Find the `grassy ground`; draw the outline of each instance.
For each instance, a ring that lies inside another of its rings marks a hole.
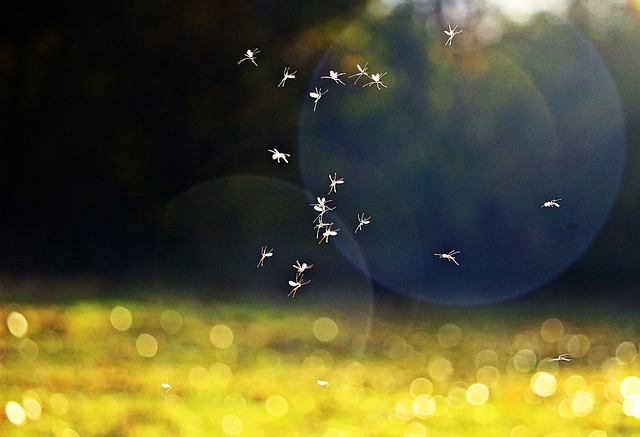
[[[168,300],[160,298],[152,301],[120,300],[37,305],[4,303],[0,308],[0,435],[11,436],[216,436],[232,435],[281,436],[628,436],[640,434],[640,358],[636,357],[639,337],[634,323],[600,317],[574,320],[549,312],[524,316],[500,307],[403,312],[395,308],[372,316],[368,323],[353,323],[360,315],[331,312],[324,314],[284,300],[282,305]],[[550,358],[566,352],[573,356],[572,362],[549,362]]]

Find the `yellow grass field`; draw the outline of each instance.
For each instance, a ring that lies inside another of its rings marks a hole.
[[[0,434],[4,436],[280,436],[513,436],[640,436],[640,363],[637,332],[626,322],[616,324],[603,317],[588,321],[567,320],[549,315],[523,317],[486,308],[446,310],[423,318],[379,315],[372,318],[368,332],[354,332],[347,322],[349,315],[333,313],[324,315],[296,306],[274,306],[159,299],[142,302],[131,299],[60,304],[3,304],[0,309]],[[571,355],[571,361],[549,361],[563,352]]]

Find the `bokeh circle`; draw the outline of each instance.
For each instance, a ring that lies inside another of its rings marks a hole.
[[[354,347],[362,348],[369,332],[373,307],[371,284],[362,257],[355,264],[358,268],[345,261],[333,244],[319,244],[313,226],[314,213],[307,194],[299,188],[272,178],[256,176],[234,176],[211,180],[196,186],[174,199],[166,209],[156,256],[156,277],[160,288],[176,293],[186,293],[205,298],[209,296],[241,303],[246,302],[257,308],[299,308],[308,313],[310,317],[329,317],[341,327],[341,333],[352,337]],[[303,282],[312,281],[299,289],[294,297],[287,297],[292,288],[288,282],[296,280],[296,270],[293,266],[297,261],[311,265],[311,269],[305,270]],[[258,267],[263,246],[273,253]],[[353,238],[347,234],[340,237],[346,242]]]
[[[329,173],[345,179],[334,195],[341,220],[356,223],[357,213],[373,217],[369,226],[355,236],[373,279],[384,287],[421,300],[447,305],[471,305],[492,303],[526,293],[555,277],[577,259],[591,243],[606,220],[617,195],[623,171],[625,140],[622,109],[614,82],[602,58],[578,28],[569,22],[540,24],[535,32],[522,32],[484,47],[477,42],[444,47],[442,31],[417,19],[410,6],[386,15],[364,15],[354,21],[327,51],[308,86],[327,89],[314,112],[311,98],[303,106],[299,130],[300,165],[306,188],[312,193],[327,193]],[[362,76],[355,85],[357,66],[367,65],[369,74],[387,72],[382,79],[387,88],[363,87],[370,79]],[[345,72],[344,85],[319,77],[331,70]],[[343,255],[357,266],[357,252],[335,239]],[[433,254],[459,250],[458,265]],[[558,208],[540,207],[551,199],[560,199]]]

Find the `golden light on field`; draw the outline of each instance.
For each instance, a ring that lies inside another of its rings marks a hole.
[[[121,306],[117,306],[112,309],[110,316],[110,321],[112,325],[116,330],[121,331],[127,331],[131,327],[132,323],[132,317],[131,312],[126,308]]]
[[[316,338],[317,339],[322,342],[327,342],[331,341],[337,337],[338,331],[338,327],[336,323],[331,318],[323,317],[314,321],[312,328],[313,333]]]
[[[27,335],[28,329],[28,323],[26,318],[20,313],[15,311],[8,314],[6,321],[7,321],[7,326],[11,334],[16,337],[21,338]]]
[[[223,349],[230,347],[233,343],[234,338],[232,330],[227,326],[223,324],[219,324],[212,327],[210,333],[210,339],[214,346],[218,348]]]
[[[158,343],[155,337],[149,334],[144,333],[139,335],[136,341],[136,348],[139,354],[144,357],[151,357],[155,356],[158,350]]]
[[[432,323],[418,326],[386,321],[371,332],[365,352],[355,354],[350,335],[340,335],[337,318],[274,315],[226,308],[215,315],[216,324],[210,324],[210,313],[195,317],[189,308],[157,308],[128,304],[98,308],[83,306],[64,315],[47,312],[41,317],[30,307],[20,311],[29,321],[29,336],[17,337],[5,329],[0,369],[12,378],[0,398],[5,422],[0,424],[0,434],[15,437],[22,431],[39,428],[52,435],[93,435],[101,429],[115,434],[126,425],[130,436],[164,435],[300,435],[320,437],[327,435],[359,435],[363,429],[376,436],[429,436],[439,429],[445,435],[470,436],[480,429],[488,435],[529,436],[628,435],[640,425],[640,362],[637,358],[637,341],[627,328],[611,332],[607,325],[589,327],[588,334],[569,328],[577,325],[550,317],[494,332],[462,322]],[[573,352],[570,362],[548,361],[566,350]],[[131,314],[136,314],[136,325],[129,324]]]

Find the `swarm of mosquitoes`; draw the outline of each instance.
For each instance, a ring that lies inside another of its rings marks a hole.
[[[322,197],[316,197],[317,203],[310,204],[318,214],[313,221],[319,243],[328,243],[330,238],[336,236],[341,228],[333,228],[334,222],[324,221],[324,214],[335,209],[327,205],[332,201]],[[379,91],[387,87],[381,79],[388,73],[369,73],[367,61],[363,66],[356,64],[357,72],[348,76],[349,79],[356,78],[352,84],[356,85],[363,76],[369,80],[362,88],[375,86]],[[304,271],[313,266],[297,260],[293,266],[296,270],[295,279],[288,282],[292,288],[287,297],[294,297],[300,288],[310,283],[310,280],[304,281]],[[320,76],[320,79],[327,79],[341,85],[346,85],[342,79],[347,73],[330,69],[327,75]],[[256,55],[260,53],[259,48],[247,50],[242,58],[237,63],[238,65],[248,60],[254,65],[258,66]],[[272,154],[272,159],[278,163],[289,163],[288,159],[291,155],[274,148],[267,151]],[[313,111],[316,112],[319,101],[329,90],[323,90],[319,87],[314,87],[313,91],[308,94],[314,101]],[[338,185],[344,184],[344,179],[339,177],[335,174],[329,176],[329,189],[328,194],[337,193]],[[445,253],[434,253],[438,258],[446,260],[460,266],[455,256],[462,252],[455,249]],[[463,31],[449,25],[444,32],[448,37],[444,45],[451,46],[454,37]],[[283,77],[277,86],[284,87],[287,80],[296,78],[297,70],[292,72],[290,67],[285,67],[283,71]],[[354,232],[362,231],[363,227],[371,223],[371,216],[366,217],[364,212],[357,215],[358,223]],[[264,266],[264,260],[273,255],[273,249],[267,250],[267,246],[262,246],[261,251],[261,257],[256,267]],[[548,200],[542,204],[540,208],[559,208],[561,198]]]
[[[309,204],[317,214],[313,222],[319,244],[328,243],[331,237],[336,237],[341,228],[334,228],[334,222],[324,221],[325,213],[336,209],[328,205],[332,200],[318,196],[315,203]],[[364,77],[369,80],[361,88],[376,86],[378,92],[387,87],[382,80],[387,73],[370,73],[368,69],[369,63],[365,62],[363,66],[356,64],[357,72],[348,76],[346,72],[330,70],[327,75],[320,76],[320,79],[327,79],[341,85],[347,85],[341,78],[345,76],[350,79],[355,78],[353,85],[357,85],[359,80]],[[298,290],[312,281],[304,279],[304,272],[312,268],[313,264],[297,261],[292,266],[296,271],[294,280],[287,281],[292,288],[286,297],[294,298]],[[337,173],[329,174],[329,190],[327,194],[336,193],[339,185],[344,184],[344,178],[338,178]],[[309,92],[309,96],[314,102],[313,111],[316,112],[319,101],[329,90],[323,90],[319,87],[314,87],[313,91]],[[445,253],[434,253],[438,258],[460,265],[455,257],[462,252],[455,249]],[[261,51],[257,48],[245,52],[244,57],[237,62],[238,65],[245,61],[250,61],[253,65],[258,66],[256,56]],[[278,163],[282,161],[288,165],[290,154],[281,152],[274,148],[267,151],[272,154],[272,159]],[[296,78],[297,71],[291,72],[291,67],[284,67],[283,76],[277,87],[284,87],[287,80]],[[362,231],[363,227],[371,223],[371,217],[362,213],[357,215],[358,223],[354,232]],[[449,29],[443,31],[448,37],[444,45],[451,46],[454,37],[463,31],[449,25]],[[261,249],[261,257],[256,267],[263,267],[265,259],[273,255],[273,249],[268,250],[264,245]],[[548,200],[542,204],[540,208],[559,208],[561,198]],[[571,361],[570,354],[562,354],[549,361]],[[318,379],[317,384],[323,388],[322,397],[330,382]]]

